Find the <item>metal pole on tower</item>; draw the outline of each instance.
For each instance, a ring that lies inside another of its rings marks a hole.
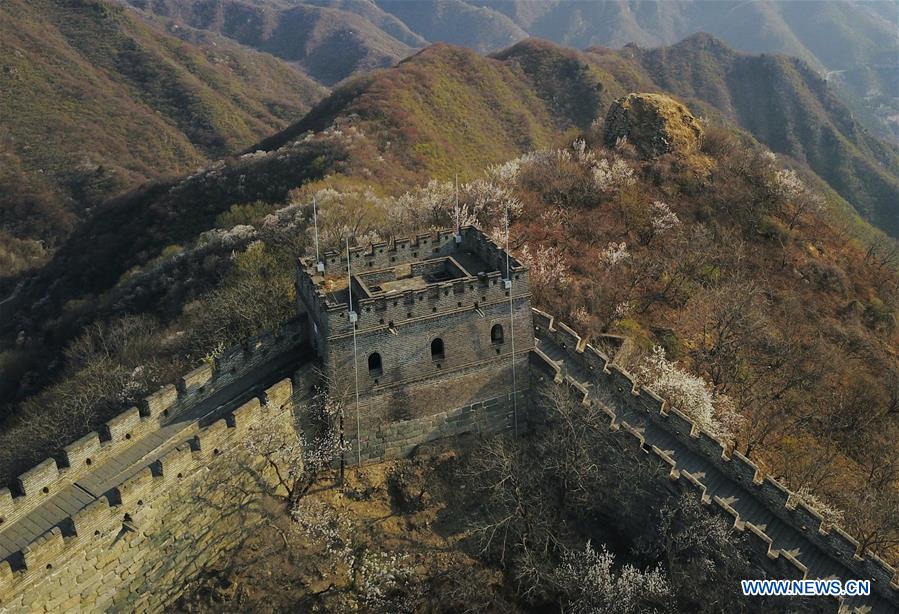
[[[347,262],[349,311],[348,315],[353,332],[354,367],[355,385],[355,402],[356,416],[357,438],[357,457],[358,463],[361,467],[361,426],[359,402],[359,387],[356,324],[358,317],[356,313],[353,309],[352,296],[352,283],[351,268],[349,246],[349,239],[347,236],[346,241],[346,250]]]
[[[518,436],[517,391],[516,369],[515,362],[515,340],[514,317],[514,307],[512,285],[512,277],[510,263],[510,241],[509,218],[509,210],[507,206],[505,213],[506,255],[506,264],[507,286],[509,293],[510,321],[511,357],[512,377],[513,389],[512,393],[513,407],[513,430],[516,437]]]
[[[317,209],[316,198],[313,194],[313,208],[314,230],[315,243],[316,257],[316,265],[319,272],[323,272],[324,267],[320,257],[319,244],[319,236],[317,224]]]
[[[458,237],[460,234],[460,212],[459,208],[458,187],[458,173],[456,173],[454,180],[454,200],[455,234]]]

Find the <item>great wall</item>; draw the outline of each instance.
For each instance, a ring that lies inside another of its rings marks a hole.
[[[466,432],[488,434],[525,428],[531,411],[528,392],[538,379],[570,387],[583,403],[597,404],[608,417],[610,429],[668,468],[670,487],[696,492],[704,504],[743,534],[772,577],[871,579],[872,596],[839,603],[846,610],[884,612],[899,611],[899,571],[870,553],[837,527],[825,527],[822,517],[742,455],[730,449],[634,380],[611,359],[547,314],[531,308],[527,270],[477,230],[469,227],[350,251],[351,266],[362,271],[341,287],[336,273],[347,274],[337,254],[327,253],[323,264],[303,260],[298,267],[297,289],[300,315],[280,329],[230,349],[109,421],[101,432],[90,433],[21,476],[13,489],[0,489],[0,612],[128,611],[153,613],[167,609],[202,568],[231,551],[269,513],[259,502],[268,485],[259,459],[243,445],[254,429],[294,429],[307,406],[311,389],[323,377],[333,385],[354,380],[361,365],[363,383],[354,387],[361,400],[349,404],[347,436],[354,447],[347,460],[369,462],[406,456],[421,443]],[[415,264],[430,260],[419,272]]]
[[[850,610],[868,608],[873,612],[892,612],[899,608],[899,570],[869,552],[861,553],[858,542],[838,527],[826,527],[820,514],[807,506],[774,478],[764,475],[754,463],[705,431],[650,390],[637,385],[632,376],[562,323],[556,323],[552,316],[535,310],[535,358],[557,383],[566,383],[576,389],[583,403],[597,403],[609,419],[609,428],[632,438],[645,453],[653,456],[670,469],[668,477],[678,488],[696,491],[704,504],[727,519],[738,532],[745,533],[753,550],[766,560],[773,577],[797,579],[810,578],[871,579],[872,597],[847,600],[840,604]]]

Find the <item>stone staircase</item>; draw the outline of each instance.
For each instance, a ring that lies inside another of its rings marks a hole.
[[[697,452],[683,434],[670,432],[649,412],[636,409],[632,403],[615,402],[616,397],[633,394],[631,389],[615,388],[604,364],[600,372],[596,366],[587,366],[583,356],[586,344],[564,325],[558,325],[565,330],[561,336],[557,335],[551,317],[548,323],[535,312],[535,355],[553,376],[557,383],[567,383],[582,393],[584,403],[597,403],[610,418],[610,426],[636,438],[644,450],[654,453],[671,467],[671,480],[682,480],[700,493],[703,503],[724,511],[733,522],[736,529],[761,539],[766,546],[769,560],[781,562],[773,568],[782,570],[784,561],[791,563],[786,576],[772,573],[772,577],[863,579],[871,579],[852,572],[839,556],[833,556],[811,541],[803,531],[787,523],[745,485],[725,474],[711,458]],[[879,586],[872,581],[872,593],[886,592],[887,597],[877,594],[862,598],[841,599],[840,611],[879,612],[899,612],[896,585]]]

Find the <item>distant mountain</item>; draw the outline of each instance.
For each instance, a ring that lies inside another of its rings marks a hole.
[[[290,0],[269,0],[262,2],[243,0],[126,0],[132,6],[194,28],[215,32],[246,46],[269,53],[294,64],[322,83],[330,85],[352,74],[391,65],[428,43],[398,20],[371,3],[351,0],[314,0],[310,2],[294,2]]]
[[[656,47],[675,43],[695,33],[704,32],[720,38],[737,50],[755,53],[777,53],[798,57],[837,84],[865,122],[880,134],[899,141],[899,9],[893,1],[814,0],[804,1],[761,0],[749,2],[713,0],[607,0],[579,1],[553,0],[537,2],[529,0],[465,0],[470,4],[492,9],[507,16],[531,35],[578,48],[600,45],[618,48],[632,42],[642,47]]]
[[[528,32],[520,27],[511,19],[497,11],[460,0],[437,0],[426,2],[421,2],[402,0],[377,0],[377,5],[400,19],[414,31],[430,42],[442,42],[470,47],[480,52],[487,52],[503,48],[529,36]]]
[[[317,79],[328,85],[359,71],[390,65],[429,43],[443,42],[466,46],[482,52],[497,51],[527,37],[538,37],[576,48],[600,45],[619,48],[631,42],[645,48],[670,45],[701,31],[719,37],[737,50],[755,53],[777,53],[798,57],[835,84],[863,123],[879,135],[899,142],[899,14],[894,1],[797,0],[763,0],[747,2],[732,0],[318,0],[122,0],[197,28],[215,31],[247,45],[297,63]]]
[[[0,4],[0,151],[0,266],[7,275],[22,265],[20,250],[41,250],[28,240],[43,240],[47,246],[67,233],[84,209],[121,190],[164,175],[183,174],[208,161],[244,147],[300,117],[326,90],[308,77],[275,58],[239,46],[222,37],[198,36],[196,45],[180,39],[161,25],[140,19],[136,12],[102,0],[9,0]]]
[[[801,58],[817,69],[848,69],[868,62],[897,61],[890,53],[897,45],[895,28],[898,19],[894,3],[835,0],[814,0],[801,2],[766,0],[747,2],[712,0],[668,0],[664,1],[626,0],[598,0],[586,2],[553,0],[537,2],[529,0],[465,0],[470,4],[489,8],[507,16],[530,34],[580,48],[597,45],[620,47],[632,42],[641,46],[657,46],[671,44],[698,32],[706,32],[722,38],[737,49],[754,53],[780,53]]]
[[[697,113],[718,113],[745,129],[775,152],[785,154],[806,164],[824,179],[868,220],[895,237],[899,237],[899,147],[876,138],[867,132],[826,81],[803,61],[785,56],[740,54],[716,38],[706,35],[695,35],[674,46],[647,50],[630,45],[621,51],[593,48],[590,54],[594,62],[634,89],[654,89],[673,93],[688,101]]]

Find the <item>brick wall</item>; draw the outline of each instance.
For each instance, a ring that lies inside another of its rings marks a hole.
[[[0,612],[89,611],[136,612],[164,611],[181,593],[186,582],[245,538],[247,528],[262,522],[268,514],[263,494],[268,488],[258,477],[266,478],[265,464],[242,444],[251,428],[292,429],[296,404],[304,399],[294,395],[290,379],[265,390],[262,403],[256,398],[172,448],[158,450],[158,456],[137,473],[23,550],[25,568],[14,572],[6,561],[0,563]]]
[[[438,378],[446,373],[478,365],[492,370],[492,363],[508,362],[512,344],[509,303],[504,301],[483,306],[478,312],[471,307],[463,307],[454,312],[395,323],[392,329],[385,326],[358,334],[356,340],[361,394],[382,394],[387,387],[412,384],[422,379]],[[349,334],[330,338],[327,343],[326,369],[329,374],[353,374],[353,335]],[[528,350],[533,346],[531,312],[526,297],[515,301],[516,352]],[[368,357],[376,352],[381,355],[382,373],[369,373]],[[437,337],[443,340],[443,359],[432,359],[431,344]],[[504,339],[502,344],[494,344],[491,339],[491,328],[497,324],[503,327]],[[441,409],[450,409],[451,404]]]
[[[824,527],[822,516],[793,497],[788,489],[770,476],[765,476],[753,462],[709,434],[682,413],[648,389],[638,386],[631,375],[583,340],[577,333],[547,314],[534,311],[535,335],[565,351],[565,361],[584,370],[595,390],[610,396],[618,406],[626,407],[653,422],[695,454],[701,456],[725,476],[746,489],[749,495],[779,519],[796,530],[806,540],[837,561],[854,577],[872,579],[872,591],[883,598],[894,607],[899,607],[899,570],[869,552],[860,552],[858,542],[837,527]],[[609,415],[611,428],[628,432],[645,450],[672,468],[670,477],[674,481],[684,481],[679,485],[703,493],[703,502],[730,519],[738,530],[746,534],[750,547],[776,564],[778,575],[782,577],[803,577],[807,569],[789,550],[774,549],[772,539],[765,530],[741,519],[738,512],[720,497],[707,498],[705,486],[699,478],[675,468],[675,462],[662,450],[644,445],[643,435],[626,423],[619,423],[613,411],[604,408]],[[534,354],[539,372],[551,363],[536,350]],[[552,371],[559,367],[551,366],[548,371],[558,381],[565,379],[562,373]],[[586,398],[589,391],[581,387],[579,394]]]
[[[360,440],[363,461],[406,456],[416,446],[433,440],[466,432],[486,434],[513,428],[517,420],[520,426],[526,421],[529,408],[528,396],[530,369],[527,349],[520,354],[516,348],[515,378],[518,392],[513,404],[511,355],[507,355],[502,362],[493,361],[487,366],[458,371],[398,389],[394,389],[361,398],[358,410],[358,421],[361,427],[361,438],[357,430],[357,408],[352,398],[348,399],[345,422],[347,439],[353,444],[353,451],[347,456],[352,460],[357,459],[356,448]]]

